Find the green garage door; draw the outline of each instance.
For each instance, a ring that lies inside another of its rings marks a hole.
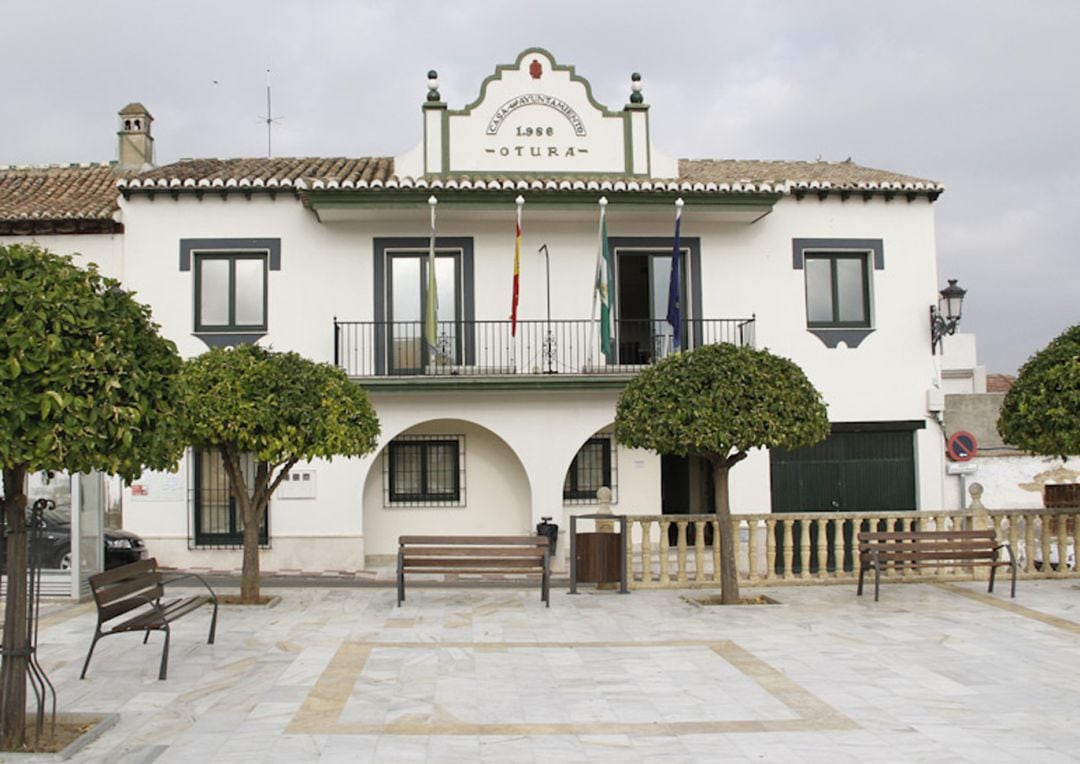
[[[926,426],[923,421],[913,422],[859,423],[834,423],[831,434],[817,445],[789,451],[774,448],[770,453],[772,512],[783,512],[912,510],[916,508],[915,443],[914,430]]]
[[[834,423],[831,434],[819,444],[795,450],[774,449],[770,452],[772,509],[773,513],[915,510],[916,505],[915,430],[925,427],[925,421],[906,422]],[[843,568],[851,570],[853,522],[846,521],[841,529],[844,540]],[[800,570],[801,522],[793,524],[794,568]],[[818,568],[816,527],[812,529],[810,566],[814,572]],[[837,529],[830,521],[826,530],[831,550]],[[782,545],[784,523],[777,523],[777,549]],[[834,570],[838,562],[831,553],[826,563],[829,570]]]

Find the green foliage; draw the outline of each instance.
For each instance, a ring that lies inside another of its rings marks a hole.
[[[31,470],[106,471],[133,480],[146,468],[164,469],[173,467],[182,451],[176,426],[177,384],[181,361],[172,342],[160,337],[147,307],[140,304],[114,280],[102,276],[94,264],[79,269],[69,257],[55,255],[34,245],[0,245],[0,461],[5,470],[24,463]]]
[[[254,345],[242,345],[233,349],[215,348],[185,363],[182,375],[185,399],[187,442],[199,448],[228,446],[236,453],[252,453],[258,461],[274,465],[316,458],[331,459],[334,455],[359,456],[375,450],[379,429],[379,422],[364,390],[336,367],[311,361],[295,353],[274,352]]]
[[[718,343],[668,357],[642,371],[624,390],[617,403],[616,436],[621,444],[675,456],[700,455],[725,459],[757,447],[795,448],[821,441],[829,432],[828,414],[819,394],[796,363],[763,350]]]
[[[1028,360],[1021,369],[1018,378],[1006,396],[997,424],[1001,437],[1009,444],[1034,453],[1065,458],[1069,455],[1080,454],[1080,323],[1068,329]]]

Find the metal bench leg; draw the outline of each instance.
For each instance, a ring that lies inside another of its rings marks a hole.
[[[990,572],[989,579],[988,593],[992,593],[994,585],[996,573],[997,565],[992,563],[990,567],[991,568]]]
[[[170,630],[167,622],[164,627],[165,636],[162,656],[159,674],[159,680],[165,680],[166,678],[168,658],[168,653],[170,638]]]
[[[403,551],[399,549],[397,569],[397,606],[400,607],[405,598],[405,588],[403,562]]]
[[[216,630],[216,625],[218,614],[218,604],[215,599],[213,602],[213,611],[208,640],[208,644],[213,644],[215,640]]]
[[[875,602],[879,602],[880,576],[880,567],[876,564],[874,569],[875,575]]]
[[[80,679],[84,679],[96,644],[103,635],[99,628],[95,632],[92,642],[87,655],[80,675]]]
[[[866,569],[864,566],[860,565],[858,582],[857,591],[857,596],[862,596],[863,592],[864,584],[864,577]]]
[[[144,645],[148,643],[148,641],[151,630],[149,628],[145,630],[144,641]]]

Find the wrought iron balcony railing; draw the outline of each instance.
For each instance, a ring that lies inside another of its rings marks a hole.
[[[725,342],[753,347],[755,319],[694,319],[683,322],[681,342],[677,348],[671,326],[662,320],[617,320],[614,327],[615,338],[608,348],[601,342],[599,322],[586,320],[521,320],[512,334],[510,321],[439,321],[433,344],[425,337],[424,322],[334,321],[335,363],[353,377],[416,376],[486,376],[512,374],[627,374],[653,363],[672,352]]]

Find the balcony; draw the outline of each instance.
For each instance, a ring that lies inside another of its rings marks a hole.
[[[434,348],[425,341],[423,322],[334,321],[335,363],[352,378],[451,377],[481,377],[489,379],[542,375],[606,376],[614,382],[614,375],[629,375],[679,349],[686,350],[720,342],[754,346],[755,319],[696,319],[684,321],[681,347],[676,347],[670,325],[663,320],[620,320],[615,322],[615,343],[607,354],[601,346],[598,320],[519,320],[514,334],[509,321],[438,321]]]

